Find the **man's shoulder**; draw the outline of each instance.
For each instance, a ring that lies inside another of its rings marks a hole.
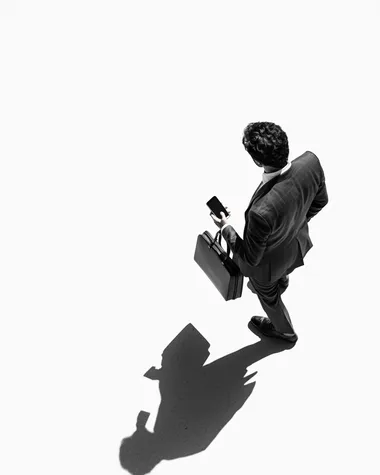
[[[318,157],[314,152],[307,150],[301,155],[293,160],[291,161],[292,165],[289,170],[288,176],[304,178],[305,174],[308,175],[311,171],[313,174],[313,171],[319,173],[322,168],[321,162]]]
[[[291,161],[292,164],[301,161],[313,159],[315,160],[315,159],[319,160],[316,154],[313,152],[309,150],[307,150],[300,155],[299,155]]]
[[[320,161],[317,155],[313,152],[309,150],[306,151],[296,158],[291,162],[292,164],[309,162],[310,164],[310,160],[312,162],[320,163]]]

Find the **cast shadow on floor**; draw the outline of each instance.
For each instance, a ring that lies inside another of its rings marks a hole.
[[[144,376],[152,380],[158,380],[161,400],[153,433],[147,430],[145,426],[150,414],[141,410],[137,417],[136,430],[133,434],[122,441],[119,454],[121,466],[133,475],[145,475],[163,460],[171,460],[196,454],[205,450],[251,395],[256,382],[247,383],[257,372],[246,376],[248,367],[267,356],[292,348],[292,344],[269,338],[262,338],[259,342],[245,347],[208,364],[204,365],[210,354],[208,341],[199,333],[193,325],[189,324],[173,340],[162,353],[161,369],[151,368]]]

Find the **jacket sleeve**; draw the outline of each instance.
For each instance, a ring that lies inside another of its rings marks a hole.
[[[249,213],[246,225],[245,240],[242,239],[231,225],[225,227],[222,232],[223,237],[228,242],[233,253],[239,257],[243,261],[252,266],[257,266],[260,262],[263,256],[266,246],[267,240],[272,230],[266,220],[255,212],[249,212]]]
[[[325,181],[324,178],[314,199],[311,204],[306,216],[307,221],[309,222],[311,218],[313,218],[328,202],[328,195]]]

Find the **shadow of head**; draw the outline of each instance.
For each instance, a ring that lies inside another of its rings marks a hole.
[[[256,382],[247,383],[257,372],[246,375],[249,366],[269,355],[288,349],[291,345],[280,340],[264,339],[205,365],[210,354],[208,341],[189,323],[177,336],[162,353],[161,369],[151,368],[143,375],[152,380],[158,380],[161,397],[161,401],[156,420],[153,433],[148,431],[145,426],[150,414],[141,410],[137,418],[136,430],[131,436],[123,440],[120,449],[120,464],[133,475],[143,475],[150,472],[161,460],[171,460],[196,454],[206,449],[225,426],[242,407],[252,392]]]
[[[130,473],[136,475],[144,475],[152,471],[153,469],[162,459],[161,455],[157,446],[157,438],[144,427],[137,422],[136,427],[137,429],[135,433],[130,437],[123,439],[120,447],[119,458],[122,467]],[[147,415],[146,420],[148,419],[149,413],[141,411],[138,417],[138,422],[141,416]]]

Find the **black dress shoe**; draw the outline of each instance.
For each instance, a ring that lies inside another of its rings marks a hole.
[[[275,329],[269,318],[259,316],[255,316],[250,319],[249,326],[251,325],[261,333],[265,336],[275,338],[281,339],[291,343],[295,343],[298,339],[297,333],[283,333],[276,330]]]

